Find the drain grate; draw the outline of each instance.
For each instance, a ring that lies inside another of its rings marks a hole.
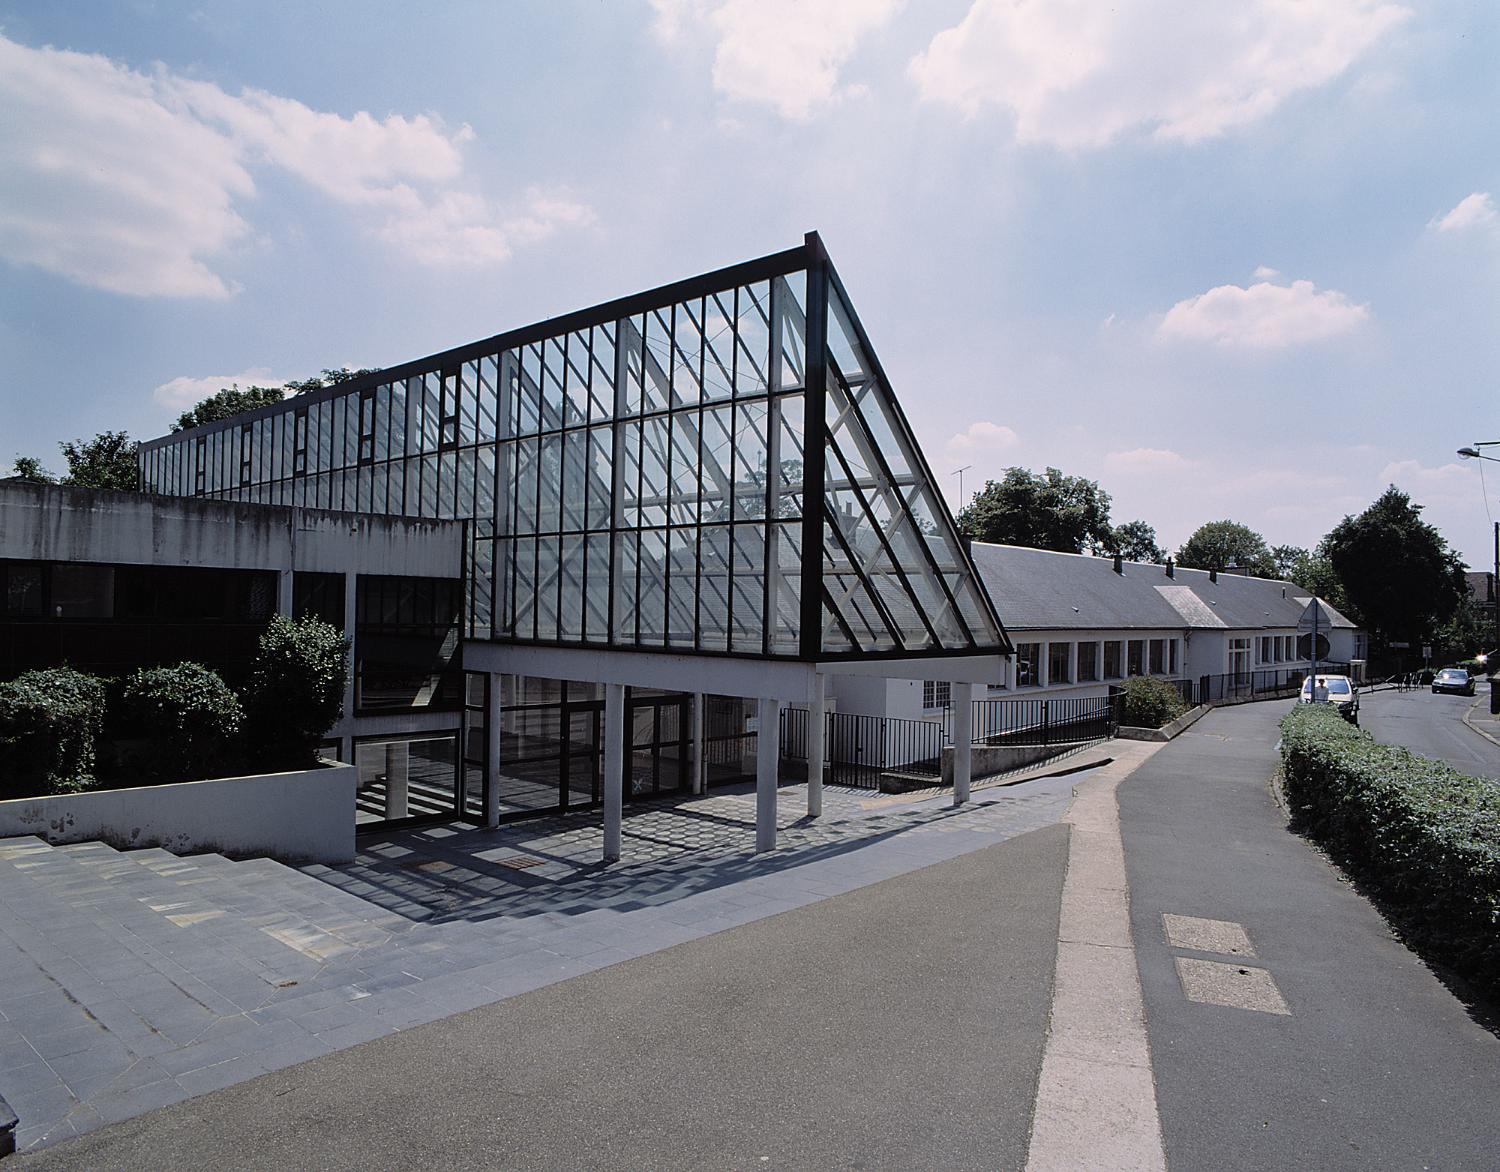
[[[517,855],[494,860],[497,865],[518,870],[525,870],[544,865],[544,859]]]

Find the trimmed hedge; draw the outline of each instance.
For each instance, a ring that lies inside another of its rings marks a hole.
[[[1500,992],[1500,782],[1470,777],[1446,765],[1376,741],[1343,720],[1330,706],[1301,704],[1281,722],[1285,793],[1301,826],[1347,870],[1378,895],[1413,946],[1471,978],[1492,996]]]
[[[1123,685],[1119,721],[1125,727],[1157,729],[1174,720],[1187,710],[1187,705],[1178,690],[1163,680],[1144,676],[1127,679]]]
[[[95,745],[103,719],[106,692],[99,680],[65,667],[28,672],[0,686],[0,800],[29,797],[87,789],[93,784]]]
[[[139,670],[126,680],[120,692],[121,713],[135,735],[147,739],[146,753],[139,763],[142,782],[173,782],[211,777],[243,719],[239,700],[217,673],[198,663],[185,662],[170,666]]]
[[[340,717],[349,668],[349,644],[336,627],[310,616],[294,620],[278,614],[262,635],[250,679],[242,694],[245,707],[245,738],[251,758],[266,767],[287,770],[315,767],[321,738]]]

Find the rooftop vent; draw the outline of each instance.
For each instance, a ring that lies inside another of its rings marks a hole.
[[[1115,554],[1113,561],[1113,569],[1116,574],[1123,575],[1123,557],[1119,554]]]
[[[1218,580],[1218,571],[1215,569],[1210,569],[1209,574],[1210,582],[1216,584]]]
[[[1175,568],[1172,558],[1168,558],[1165,563],[1165,573],[1168,578],[1174,578],[1175,574],[1174,572]]]

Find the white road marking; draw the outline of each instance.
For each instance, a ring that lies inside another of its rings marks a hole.
[[[1272,1014],[1290,1016],[1291,1012],[1270,973],[1264,968],[1178,956],[1175,961],[1180,982],[1187,999],[1196,1002]]]
[[[1165,1170],[1166,1165],[1137,965],[1129,927],[1127,886],[1115,791],[1120,782],[1163,746],[1159,743],[1122,742],[1115,748],[1116,760],[1079,782],[1066,821],[1071,826],[1069,862],[1063,890],[1051,1020],[1037,1091],[1027,1163],[1027,1171],[1095,1169]]]
[[[1167,942],[1171,947],[1229,955],[1254,957],[1256,953],[1244,927],[1240,923],[1165,913],[1162,918]]]

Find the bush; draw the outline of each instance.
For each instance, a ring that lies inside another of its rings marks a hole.
[[[1402,748],[1379,744],[1322,704],[1299,706],[1281,722],[1285,790],[1297,821],[1337,861],[1382,899],[1389,914],[1415,947],[1470,977],[1492,995],[1500,992],[1500,783],[1470,777],[1442,763],[1419,757]]]
[[[1165,681],[1156,678],[1140,676],[1130,678],[1124,683],[1119,720],[1121,724],[1128,727],[1157,729],[1175,719],[1187,710],[1187,705],[1177,689]]]
[[[87,789],[92,783],[96,742],[104,715],[104,689],[99,680],[65,667],[28,672],[0,687],[0,785],[0,800]]]
[[[124,682],[120,692],[121,717],[135,736],[147,739],[147,749],[138,764],[144,775],[136,781],[171,782],[209,777],[222,760],[225,748],[238,733],[243,716],[238,698],[214,671],[197,663],[185,662],[172,666],[138,670]]]
[[[314,767],[318,746],[324,734],[339,719],[348,675],[349,645],[336,627],[312,617],[295,620],[277,615],[261,637],[259,650],[243,695],[246,713],[245,735],[250,756],[264,767],[288,770]]]

